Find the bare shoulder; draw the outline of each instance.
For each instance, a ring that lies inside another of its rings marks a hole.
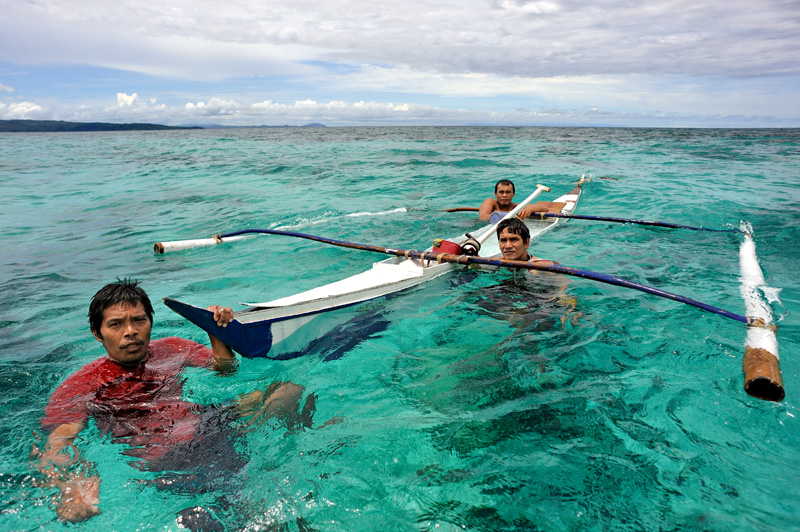
[[[479,208],[479,220],[488,220],[491,214],[496,210],[498,210],[498,205],[496,199],[491,197],[485,199]]]

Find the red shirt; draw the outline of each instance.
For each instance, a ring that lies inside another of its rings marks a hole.
[[[183,400],[182,370],[187,367],[206,367],[212,363],[212,350],[189,340],[172,337],[153,341],[149,345],[147,360],[134,367],[125,366],[105,357],[89,363],[73,374],[55,390],[45,411],[42,427],[49,432],[63,423],[85,423],[91,415],[102,433],[110,433],[114,441],[131,445],[125,454],[149,460],[159,457],[179,443],[189,441],[196,437],[200,420],[200,405]]]

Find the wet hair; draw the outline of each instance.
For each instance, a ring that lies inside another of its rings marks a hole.
[[[512,188],[512,193],[515,193],[515,187],[512,181],[511,181],[507,179],[503,179],[499,181],[498,181],[495,186],[495,195],[500,185],[510,185]]]
[[[151,324],[153,323],[153,308],[148,296],[144,290],[138,286],[140,283],[129,278],[123,279],[117,278],[117,282],[108,284],[99,290],[93,297],[90,304],[88,316],[91,332],[101,338],[100,330],[103,322],[104,313],[105,309],[122,302],[134,305],[141,303],[146,312]]]
[[[523,241],[530,241],[530,232],[526,224],[521,220],[515,217],[500,220],[497,229],[497,236],[499,240],[502,231],[506,229],[509,233],[519,235]]]

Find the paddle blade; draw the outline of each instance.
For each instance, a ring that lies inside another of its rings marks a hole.
[[[169,298],[164,298],[164,304],[168,307],[205,331],[225,343],[242,356],[248,358],[272,358],[267,356],[272,346],[271,323],[263,323],[243,324],[235,319],[225,327],[218,326],[213,318],[213,312]]]

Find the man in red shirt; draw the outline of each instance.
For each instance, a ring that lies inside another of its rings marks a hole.
[[[210,334],[211,349],[191,341],[179,338],[150,339],[154,311],[147,295],[134,281],[120,280],[102,288],[91,300],[89,315],[91,333],[106,349],[106,356],[89,363],[69,377],[52,394],[41,425],[49,434],[44,449],[39,452],[38,468],[52,485],[59,488],[56,512],[62,521],[80,522],[99,514],[99,477],[93,474],[91,465],[81,459],[75,448],[73,458],[68,451],[90,417],[94,419],[100,432],[111,435],[112,441],[127,445],[124,453],[136,459],[132,464],[137,468],[156,471],[189,469],[196,446],[213,445],[218,456],[219,442],[229,443],[231,430],[219,430],[232,417],[248,416],[253,421],[278,415],[295,425],[310,426],[314,395],[309,397],[302,412],[298,414],[303,388],[291,383],[274,383],[265,392],[257,391],[240,398],[232,408],[197,405],[183,399],[183,370],[188,367],[203,367],[222,372],[234,370],[236,359],[230,348]],[[210,468],[228,474],[237,471],[245,463],[231,445],[227,445],[228,461]],[[224,327],[234,319],[232,309],[219,306],[210,306],[217,324]]]

